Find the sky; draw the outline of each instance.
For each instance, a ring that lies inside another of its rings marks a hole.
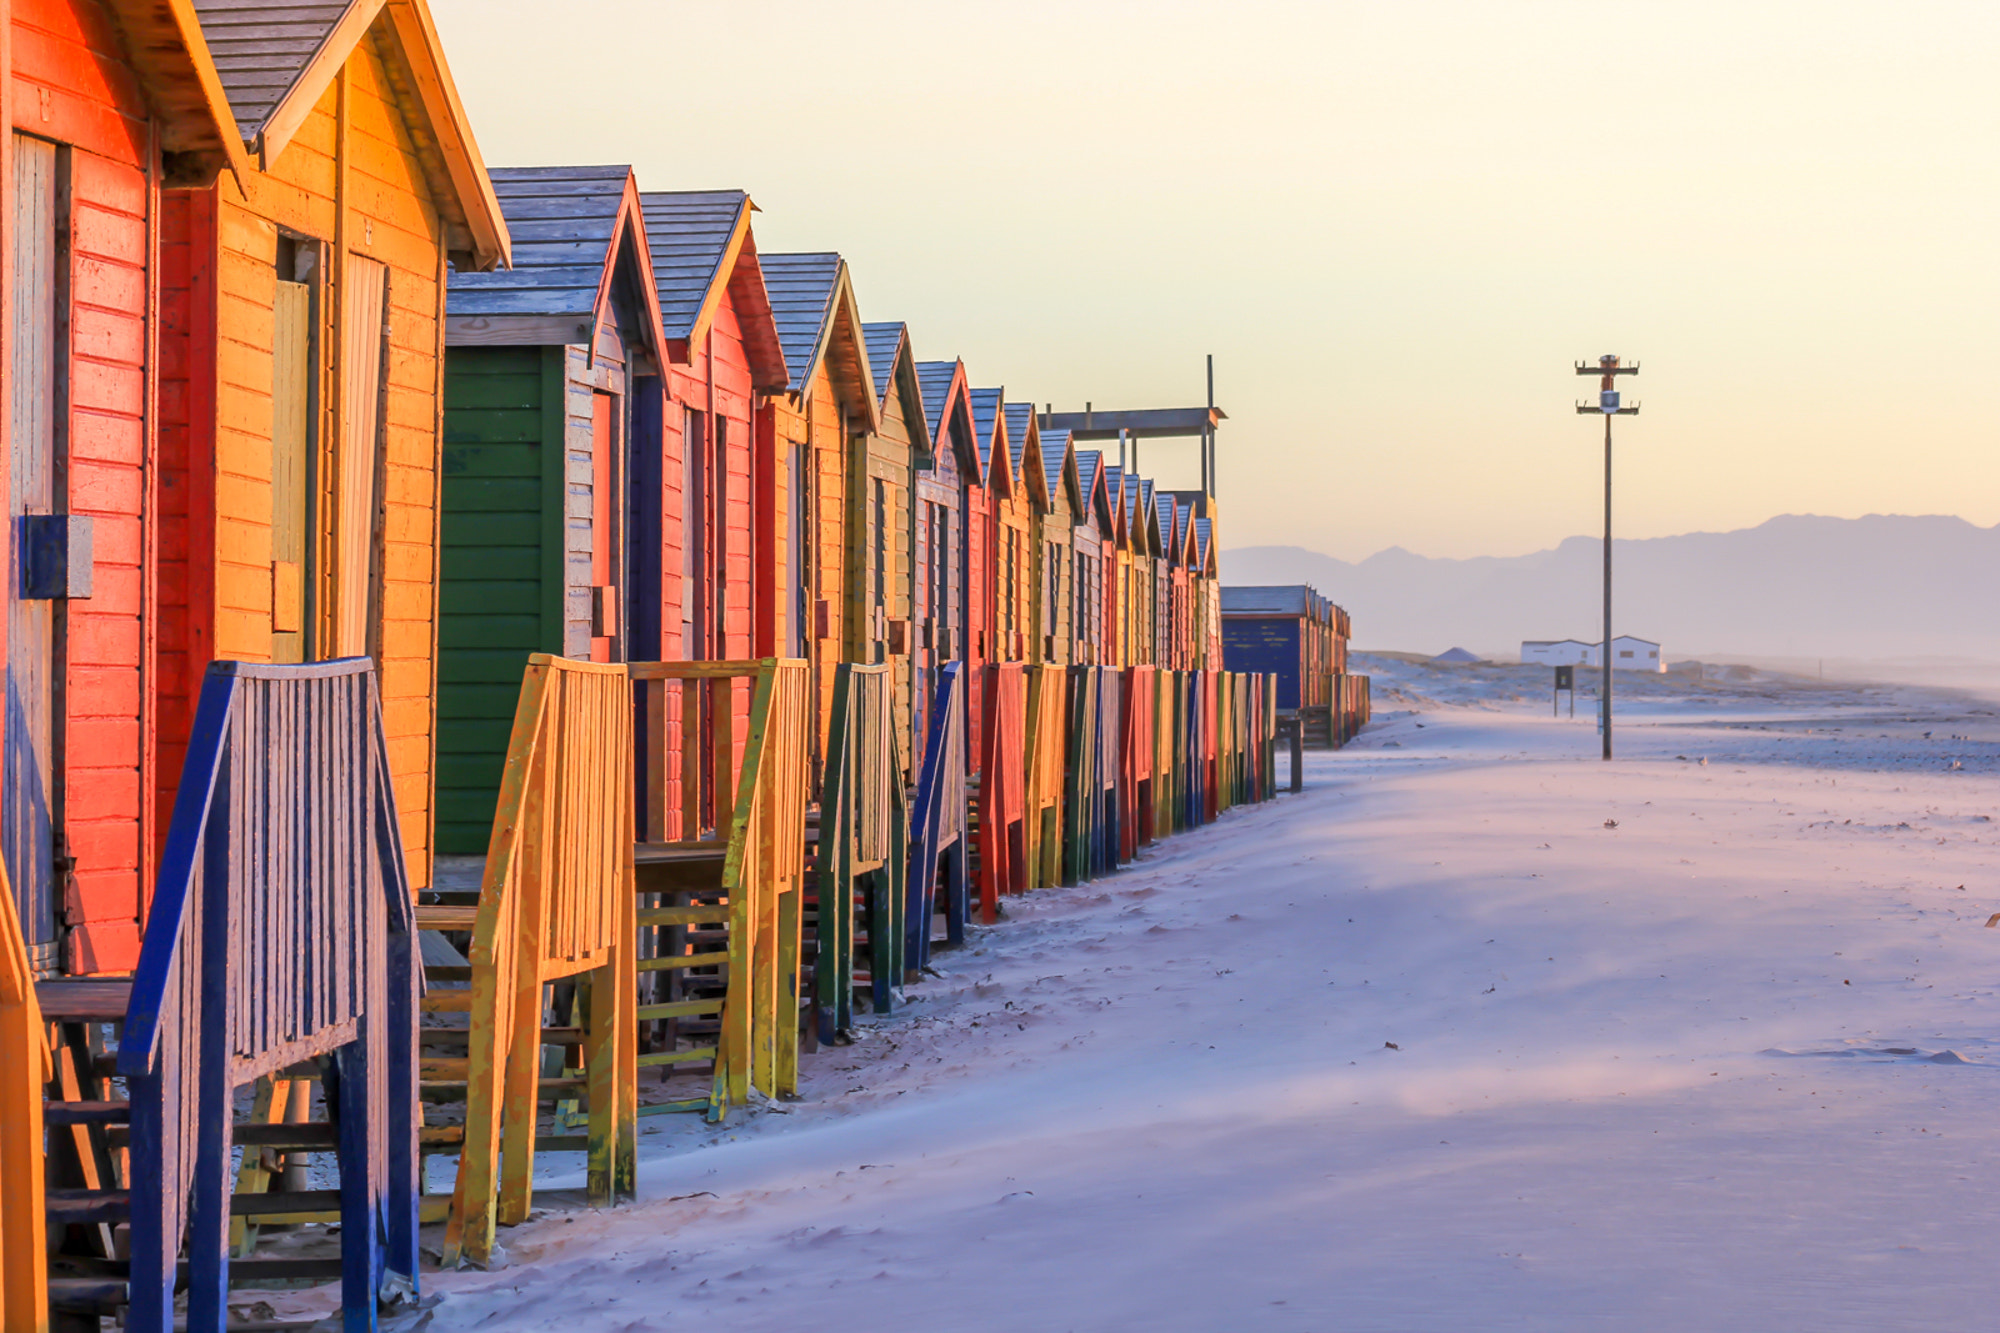
[[[1642,368],[1621,386],[1642,412],[1617,424],[1617,531],[1635,538],[1751,526],[1775,514],[1945,513],[2000,523],[2000,376],[1992,372],[1998,302],[2000,6],[1938,3],[1576,3],[1518,0],[1353,3],[850,0],[840,4],[731,0],[431,0],[454,74],[489,165],[631,163],[645,189],[747,188],[757,203],[760,251],[838,250],[849,259],[864,320],[907,320],[920,358],[964,357],[973,381],[1061,409],[1199,404],[1210,353],[1222,409],[1217,486],[1224,547],[1288,542],[1352,560],[1393,545],[1434,556],[1514,555],[1602,529],[1602,427],[1573,408],[1596,389],[1572,365],[1614,351]],[[1147,444],[1141,465],[1167,486],[1196,484],[1193,445]]]

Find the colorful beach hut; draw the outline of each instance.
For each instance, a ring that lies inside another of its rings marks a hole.
[[[662,425],[662,610],[660,661],[744,661],[754,655],[753,460],[760,395],[784,392],[789,377],[766,292],[751,219],[756,206],[743,191],[642,192],[641,199],[668,363]],[[713,752],[718,734],[728,736],[732,774],[740,766],[749,729],[750,689],[730,687],[728,719],[705,712],[697,721],[695,762],[685,764],[679,683],[649,679],[637,692],[647,756],[641,778],[642,835],[651,842],[688,838],[729,824],[715,798],[734,783],[718,782]],[[704,790],[683,791],[687,773],[694,773]],[[688,810],[696,811],[701,828],[682,827]]]
[[[913,487],[917,469],[930,462],[932,443],[907,325],[899,322],[867,324],[863,329],[877,401],[877,430],[857,438],[849,455],[847,549],[848,640],[844,656],[857,663],[891,663],[898,752],[909,769],[902,780],[911,781],[920,758],[913,730],[913,603],[917,549]]]
[[[366,655],[378,661],[390,761],[412,886],[428,887],[433,849],[439,458],[447,268],[477,272],[507,261],[508,233],[423,0],[363,0],[284,9],[203,0],[193,6],[238,135],[243,161],[210,188],[167,194],[161,214],[160,493],[156,820],[170,807],[190,731],[201,672],[211,659],[290,663]]]
[[[913,662],[917,736],[930,738],[931,715],[943,666],[962,657],[966,647],[970,529],[967,495],[977,474],[978,461],[965,367],[957,360],[918,363],[916,367],[932,449],[927,464],[917,467],[913,490]],[[960,695],[967,686],[961,677]]]
[[[845,264],[837,253],[765,255],[764,278],[789,373],[786,390],[769,398],[757,462],[757,587],[756,639],[758,654],[802,658],[810,662],[813,681],[813,770],[816,775],[824,758],[835,676],[846,640],[847,480],[850,441],[866,438],[877,430],[877,398],[857,306]]]
[[[1113,526],[1107,501],[1106,472],[1101,451],[1072,449],[1073,469],[1076,480],[1078,506],[1072,531],[1074,660],[1082,665],[1109,665],[1112,661],[1107,631],[1108,561],[1115,562],[1115,554],[1109,548]]]
[[[494,169],[490,174],[513,240],[513,265],[505,271],[453,273],[448,288],[439,654],[438,847],[448,855],[486,852],[522,674],[532,652],[596,662],[660,659],[666,605],[662,566],[668,525],[678,528],[678,490],[666,491],[661,434],[664,352],[653,274],[635,177],[628,166]]]
[[[0,768],[0,845],[17,907],[31,974],[125,972],[135,965],[161,824],[149,799],[157,761],[149,738],[158,710],[152,653],[159,629],[161,495],[155,457],[161,429],[159,289],[165,269],[158,243],[165,202],[183,189],[207,189],[225,166],[249,166],[220,87],[186,13],[138,0],[14,0],[3,16],[12,77],[0,81],[7,236],[0,299],[8,346],[0,421],[7,523],[4,768]]]

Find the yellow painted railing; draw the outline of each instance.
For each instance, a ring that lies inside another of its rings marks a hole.
[[[6,1185],[0,1192],[0,1326],[8,1332],[47,1329],[47,1257],[44,1197],[43,1087],[53,1076],[53,1065],[13,896],[4,867],[0,865],[0,1178]]]
[[[692,901],[640,907],[636,924],[656,933],[639,968],[675,986],[699,972],[722,990],[720,999],[658,995],[636,1009],[639,1021],[668,1023],[720,1015],[712,1043],[680,1050],[678,1037],[637,1060],[643,1067],[670,1066],[706,1057],[714,1062],[707,1114],[717,1121],[756,1091],[772,1098],[794,1094],[798,1085],[800,966],[807,786],[810,779],[809,678],[805,661],[773,658],[747,661],[636,663],[625,669],[646,698],[646,794],[639,888],[649,898],[684,897]],[[709,950],[681,939],[690,928],[727,926],[726,949]],[[719,876],[711,883],[701,877],[720,853]]]
[[[547,983],[573,978],[588,984],[580,1041],[588,1103],[588,1182],[591,1201],[604,1205],[634,1193],[636,1116],[634,921],[632,691],[626,669],[534,654],[529,661],[517,707],[472,934],[469,1053],[465,1064],[466,1118],[459,1170],[444,1242],[444,1262],[490,1257],[496,1223],[518,1224],[529,1210],[540,1101]],[[428,1067],[431,1078],[462,1071]]]
[[[1052,887],[1062,881],[1063,811],[1065,782],[1066,698],[1069,670],[1061,665],[1028,667],[1025,731],[1026,762],[1024,830],[1027,888]]]

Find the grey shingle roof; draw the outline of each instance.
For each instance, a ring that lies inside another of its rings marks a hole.
[[[1003,417],[1004,390],[1000,388],[973,388],[970,393],[975,438],[979,454],[980,483],[985,484],[990,480],[992,459],[992,446],[995,433]]]
[[[1306,616],[1317,598],[1310,585],[1252,585],[1222,587],[1221,609],[1226,614],[1261,614]]]
[[[809,254],[763,255],[761,261],[765,283],[794,393],[803,389],[810,378],[831,323],[835,293],[841,269],[841,258],[836,252]]]
[[[1065,462],[1069,455],[1071,435],[1067,429],[1049,428],[1041,431],[1039,439],[1043,467],[1049,494],[1052,500],[1062,489],[1064,482]]]
[[[1196,558],[1193,563],[1199,568],[1206,565],[1211,541],[1211,520],[1205,517],[1197,517],[1193,524],[1196,541]]]
[[[665,335],[670,339],[689,338],[713,284],[727,279],[721,268],[740,218],[750,209],[749,196],[740,190],[645,193],[641,198]]]
[[[351,5],[346,0],[192,0],[231,111],[246,142],[253,141]]]
[[[1026,454],[1030,435],[1034,433],[1034,414],[1032,404],[1024,402],[1006,402],[1004,406],[1013,476],[1018,480],[1028,477]]]
[[[872,376],[880,399],[878,407],[885,411],[893,386],[894,372],[897,356],[907,336],[907,325],[901,322],[864,323],[863,332]]]
[[[455,316],[571,315],[587,321],[593,314],[631,172],[627,165],[565,168],[495,168],[489,172],[514,244],[512,269],[481,273],[453,273],[449,285],[449,312]]]
[[[945,428],[944,414],[947,408],[950,392],[960,364],[955,361],[918,362],[916,368],[926,417],[932,438],[938,440],[944,439]]]
[[[1087,513],[1094,502],[1094,494],[1100,482],[1099,475],[1103,467],[1101,450],[1076,450],[1075,455],[1080,497]],[[1084,520],[1086,514],[1078,514],[1079,523]]]

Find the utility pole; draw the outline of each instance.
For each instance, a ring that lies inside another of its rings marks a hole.
[[[1600,705],[1603,761],[1613,759],[1612,714],[1613,648],[1612,609],[1612,418],[1617,415],[1637,415],[1639,406],[1624,407],[1616,387],[1616,375],[1637,375],[1639,365],[1621,366],[1619,356],[1607,354],[1600,357],[1596,365],[1580,362],[1575,365],[1577,375],[1596,375],[1602,378],[1598,405],[1576,404],[1577,414],[1602,416],[1604,424],[1604,492],[1602,677]]]

